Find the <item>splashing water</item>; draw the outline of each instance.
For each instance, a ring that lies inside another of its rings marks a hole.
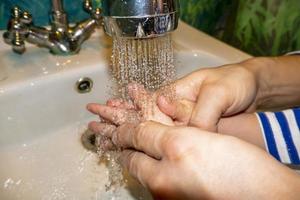
[[[116,98],[121,98],[125,100],[130,100],[128,96],[127,85],[134,82],[143,85],[148,91],[155,91],[159,89],[168,97],[173,97],[175,93],[173,89],[167,86],[176,78],[176,71],[173,62],[174,59],[171,35],[168,34],[160,37],[145,39],[113,38],[113,47],[111,61],[111,72],[113,79],[113,86],[111,89],[110,95]],[[106,190],[115,189],[127,181],[123,179],[122,173],[122,169],[117,160],[120,155],[121,150],[109,151],[107,152],[103,150],[101,144],[107,142],[108,138],[98,135],[97,141],[98,149],[98,154],[100,158],[106,165],[109,169],[109,181],[106,185]]]
[[[112,65],[112,74],[116,85],[115,94],[114,96],[128,99],[127,94],[127,84],[134,82],[143,85],[147,90],[154,91],[162,87],[167,85],[174,80],[176,75],[175,68],[173,64],[174,57],[173,54],[173,49],[171,35],[169,34],[160,37],[145,39],[139,39],[121,38],[115,37],[113,40]]]

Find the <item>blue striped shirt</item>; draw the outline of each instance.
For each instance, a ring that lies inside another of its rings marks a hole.
[[[278,112],[267,112],[257,113],[257,115],[262,131],[266,147],[268,152],[279,161],[285,164],[300,165],[300,108],[296,108]]]

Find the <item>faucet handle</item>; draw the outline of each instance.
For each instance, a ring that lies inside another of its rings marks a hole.
[[[25,11],[22,13],[22,17],[20,18],[20,22],[24,24],[24,25],[28,25],[27,26],[32,24],[33,20],[32,16],[29,12]]]
[[[12,46],[12,48],[15,53],[22,54],[24,53],[26,49],[25,44],[25,40],[23,36],[23,35],[16,31],[16,32],[11,33],[7,32],[4,33],[3,36],[6,43]]]
[[[84,0],[83,4],[84,10],[90,14],[92,13],[93,9],[92,1],[90,0]]]
[[[29,12],[25,11],[23,11],[18,7],[16,6],[12,9],[11,14],[11,20],[13,20],[17,21],[24,27],[32,24],[32,16]]]
[[[31,14],[25,11],[24,12],[17,6],[12,9],[11,13],[11,17],[8,23],[8,27],[6,32],[3,35],[4,41],[8,44],[12,46],[14,52],[21,54],[25,53],[25,40],[28,34],[28,26],[32,24],[32,18]]]
[[[84,0],[84,6],[83,6],[85,11],[89,13],[93,19],[95,19],[97,21],[101,21],[102,16],[101,15],[101,8],[95,8],[94,10],[93,4],[91,0]]]

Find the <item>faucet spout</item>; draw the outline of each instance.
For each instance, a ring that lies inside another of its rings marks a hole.
[[[177,29],[180,9],[179,0],[102,0],[103,14],[104,28],[107,34],[113,36],[129,38],[149,38],[158,37],[164,35]]]
[[[75,44],[68,41],[67,41],[65,37],[62,37],[58,40],[56,36],[54,36],[51,32],[44,28],[38,27],[31,27],[31,28],[28,34],[27,39],[26,41],[32,44],[49,49],[52,54],[59,55],[69,55],[78,53],[80,49],[77,45],[73,45]]]
[[[67,14],[64,12],[62,0],[52,0],[52,19],[51,17],[52,23],[52,29],[56,30],[62,33],[66,32],[68,28],[68,23]]]
[[[74,26],[70,26],[68,22],[67,15],[64,10],[62,0],[51,0],[52,4],[52,10],[51,29],[47,29],[35,26],[32,22],[31,15],[27,12],[23,12],[18,8],[14,8],[11,18],[9,22],[8,29],[3,36],[6,43],[12,46],[14,52],[21,54],[25,52],[25,41],[50,49],[50,52],[57,55],[66,55],[78,53],[83,42],[88,39],[95,29],[101,26],[103,22],[105,32],[111,36],[133,38],[133,39],[158,37],[167,34],[176,30],[178,25],[180,5],[178,0],[102,0],[103,14],[101,12],[100,8],[94,9],[92,4],[92,0],[84,0],[83,5],[84,10],[90,14],[90,18],[79,23]]]
[[[57,12],[64,12],[63,5],[62,1],[60,0],[52,0],[52,11]]]

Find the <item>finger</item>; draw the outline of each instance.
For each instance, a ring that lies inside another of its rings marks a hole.
[[[132,103],[125,101],[121,99],[111,99],[109,100],[108,100],[106,104],[107,106],[120,108],[127,109],[135,109],[134,105]]]
[[[111,140],[107,139],[103,142],[104,150],[105,151],[109,151],[116,150],[116,147]]]
[[[120,109],[103,105],[99,104],[88,104],[87,109],[94,114],[98,115],[102,118],[109,121],[110,122],[119,125],[126,122],[126,117],[125,113],[128,112],[124,109]]]
[[[182,125],[186,125],[189,123],[193,110],[195,106],[195,103],[192,102],[187,100],[181,99],[169,101],[167,97],[161,96],[157,98],[157,104],[160,110],[165,114],[169,116],[173,119],[177,121],[177,123],[181,124]]]
[[[116,130],[116,126],[110,124],[98,122],[93,121],[88,124],[88,129],[92,131],[93,133],[102,135],[110,138],[112,137],[112,133]]]
[[[201,71],[196,71],[182,78],[177,80],[177,81],[170,85],[171,88],[175,88],[175,93],[177,98],[181,99],[185,99],[191,101],[196,101],[197,99],[198,93],[202,83],[204,80],[207,74],[205,70],[199,70]]]
[[[190,125],[195,126],[208,131],[213,131],[214,133],[217,129],[217,125],[222,115],[225,111],[227,107],[229,107],[227,100],[228,94],[226,94],[226,90],[221,86],[208,85],[201,88],[200,91],[198,98],[197,103],[192,114],[191,120],[190,121]]]
[[[131,124],[125,124],[117,129],[113,134],[112,140],[115,145],[119,147],[126,148],[132,148],[145,153],[157,159],[161,159],[163,155],[163,141],[165,134],[169,127],[165,125],[158,123],[149,121],[141,124],[137,126]]]
[[[142,113],[143,112],[148,109],[147,108],[151,107],[152,104],[151,103],[152,98],[142,85],[134,83],[132,83],[128,85],[128,92],[129,96],[132,100],[134,104],[137,108],[141,109]]]
[[[116,150],[117,149],[115,145],[113,143],[109,137],[102,136],[100,135],[99,137],[99,134],[96,138],[95,144],[99,153],[102,154],[108,151]]]
[[[155,93],[151,94],[145,90],[143,86],[138,84],[130,84],[128,87],[129,94],[132,99],[134,103],[140,110],[141,117],[142,121],[155,121],[168,125],[174,125],[173,120],[166,115],[160,111],[156,104],[155,100],[156,98]]]
[[[121,153],[120,160],[121,164],[127,169],[129,173],[139,181],[143,186],[147,188],[149,186],[149,182],[152,178],[155,173],[158,169],[159,164],[158,161],[150,157],[143,153],[131,150],[125,150]]]
[[[133,110],[121,109],[113,107],[97,104],[89,104],[88,106],[88,110],[93,113],[99,115],[100,117],[105,119],[114,124],[119,125],[126,123],[138,123],[139,119],[139,118],[138,114],[134,111]]]

